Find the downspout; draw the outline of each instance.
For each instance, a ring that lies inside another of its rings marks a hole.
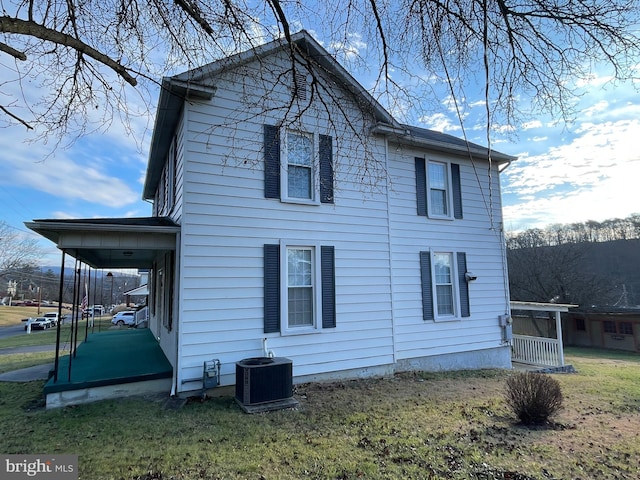
[[[504,219],[501,214],[501,226],[498,232],[501,249],[501,258],[503,271],[505,304],[505,314],[510,320],[511,316],[511,304],[510,299],[509,276],[507,254],[507,245],[504,227]],[[501,191],[501,183],[500,174],[510,166],[511,161],[507,161],[502,169],[498,165],[498,179],[500,191]],[[503,336],[502,345],[512,345],[512,340],[507,336]],[[501,209],[502,207],[502,201],[501,203]]]
[[[176,237],[173,274],[173,293],[175,301],[173,302],[172,313],[174,319],[173,323],[175,331],[175,341],[176,345],[175,352],[174,372],[173,377],[172,386],[170,394],[173,398],[177,393],[178,383],[178,375],[180,364],[181,343],[180,334],[180,316],[176,313],[180,310],[179,307],[181,298],[180,291],[181,293],[180,282],[181,274],[178,269],[181,268],[181,262],[179,262],[180,254],[180,245],[181,237],[180,233],[176,233]]]

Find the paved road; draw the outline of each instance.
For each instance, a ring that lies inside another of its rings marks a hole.
[[[6,327],[0,327],[0,338],[7,338],[23,334],[27,334],[24,329],[24,323],[19,325],[15,325]],[[32,330],[31,334],[39,334],[45,330]]]

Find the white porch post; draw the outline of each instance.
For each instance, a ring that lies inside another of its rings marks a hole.
[[[560,366],[565,366],[564,358],[563,345],[562,333],[561,316],[561,312],[556,310],[555,313],[556,327],[558,346],[558,351]]]

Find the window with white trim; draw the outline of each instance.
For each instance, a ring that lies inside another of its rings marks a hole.
[[[279,332],[284,334],[307,333],[336,327],[335,251],[334,246],[282,240],[280,244],[264,244],[264,333],[272,333]]]
[[[466,276],[467,260],[466,252],[421,251],[420,258],[423,316],[423,320],[451,320],[470,316],[469,288]]]
[[[461,178],[461,168],[459,164],[442,161],[428,160],[423,157],[415,157],[416,197],[417,215],[430,218],[450,220],[457,219],[463,219],[463,200]]]
[[[311,327],[315,324],[314,319],[315,315],[314,300],[314,249],[310,247],[286,247],[287,257],[286,274],[287,282],[287,328],[306,327]]]
[[[438,316],[451,316],[455,315],[455,290],[453,278],[453,257],[452,253],[433,253],[433,273],[435,293],[435,310]]]
[[[296,131],[292,130],[282,132],[279,126],[264,124],[263,129],[264,138],[265,182],[265,197],[293,203],[317,205],[327,203],[334,204],[334,179],[333,138],[329,135]]]
[[[286,182],[286,197],[294,199],[315,200],[315,184],[314,165],[316,164],[314,152],[314,136],[310,134],[298,132],[288,131],[286,141],[286,168],[285,172]]]
[[[319,316],[322,309],[321,305],[320,270],[320,247],[314,244],[296,243],[283,241],[281,245],[281,300],[282,312],[281,319],[282,323],[281,328],[282,333],[297,333],[315,330],[318,326]]]
[[[429,198],[428,206],[429,210],[429,216],[435,216],[450,217],[450,193],[448,169],[447,164],[441,162],[429,161],[427,175]]]

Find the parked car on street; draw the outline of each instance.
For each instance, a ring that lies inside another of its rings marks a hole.
[[[52,327],[52,322],[49,318],[41,317],[37,317],[35,318],[31,318],[26,322],[25,327],[25,331],[29,330],[29,325],[32,330],[40,329],[44,330]]]
[[[104,307],[101,305],[94,305],[84,309],[83,314],[87,316],[100,316],[104,315],[105,311]]]
[[[54,326],[55,327],[58,323],[58,312],[45,312],[43,316],[44,318],[48,318],[52,322],[52,326]]]
[[[127,325],[132,326],[130,325],[135,325],[135,319],[136,311],[123,311],[114,315],[112,319],[112,324],[120,326]]]

